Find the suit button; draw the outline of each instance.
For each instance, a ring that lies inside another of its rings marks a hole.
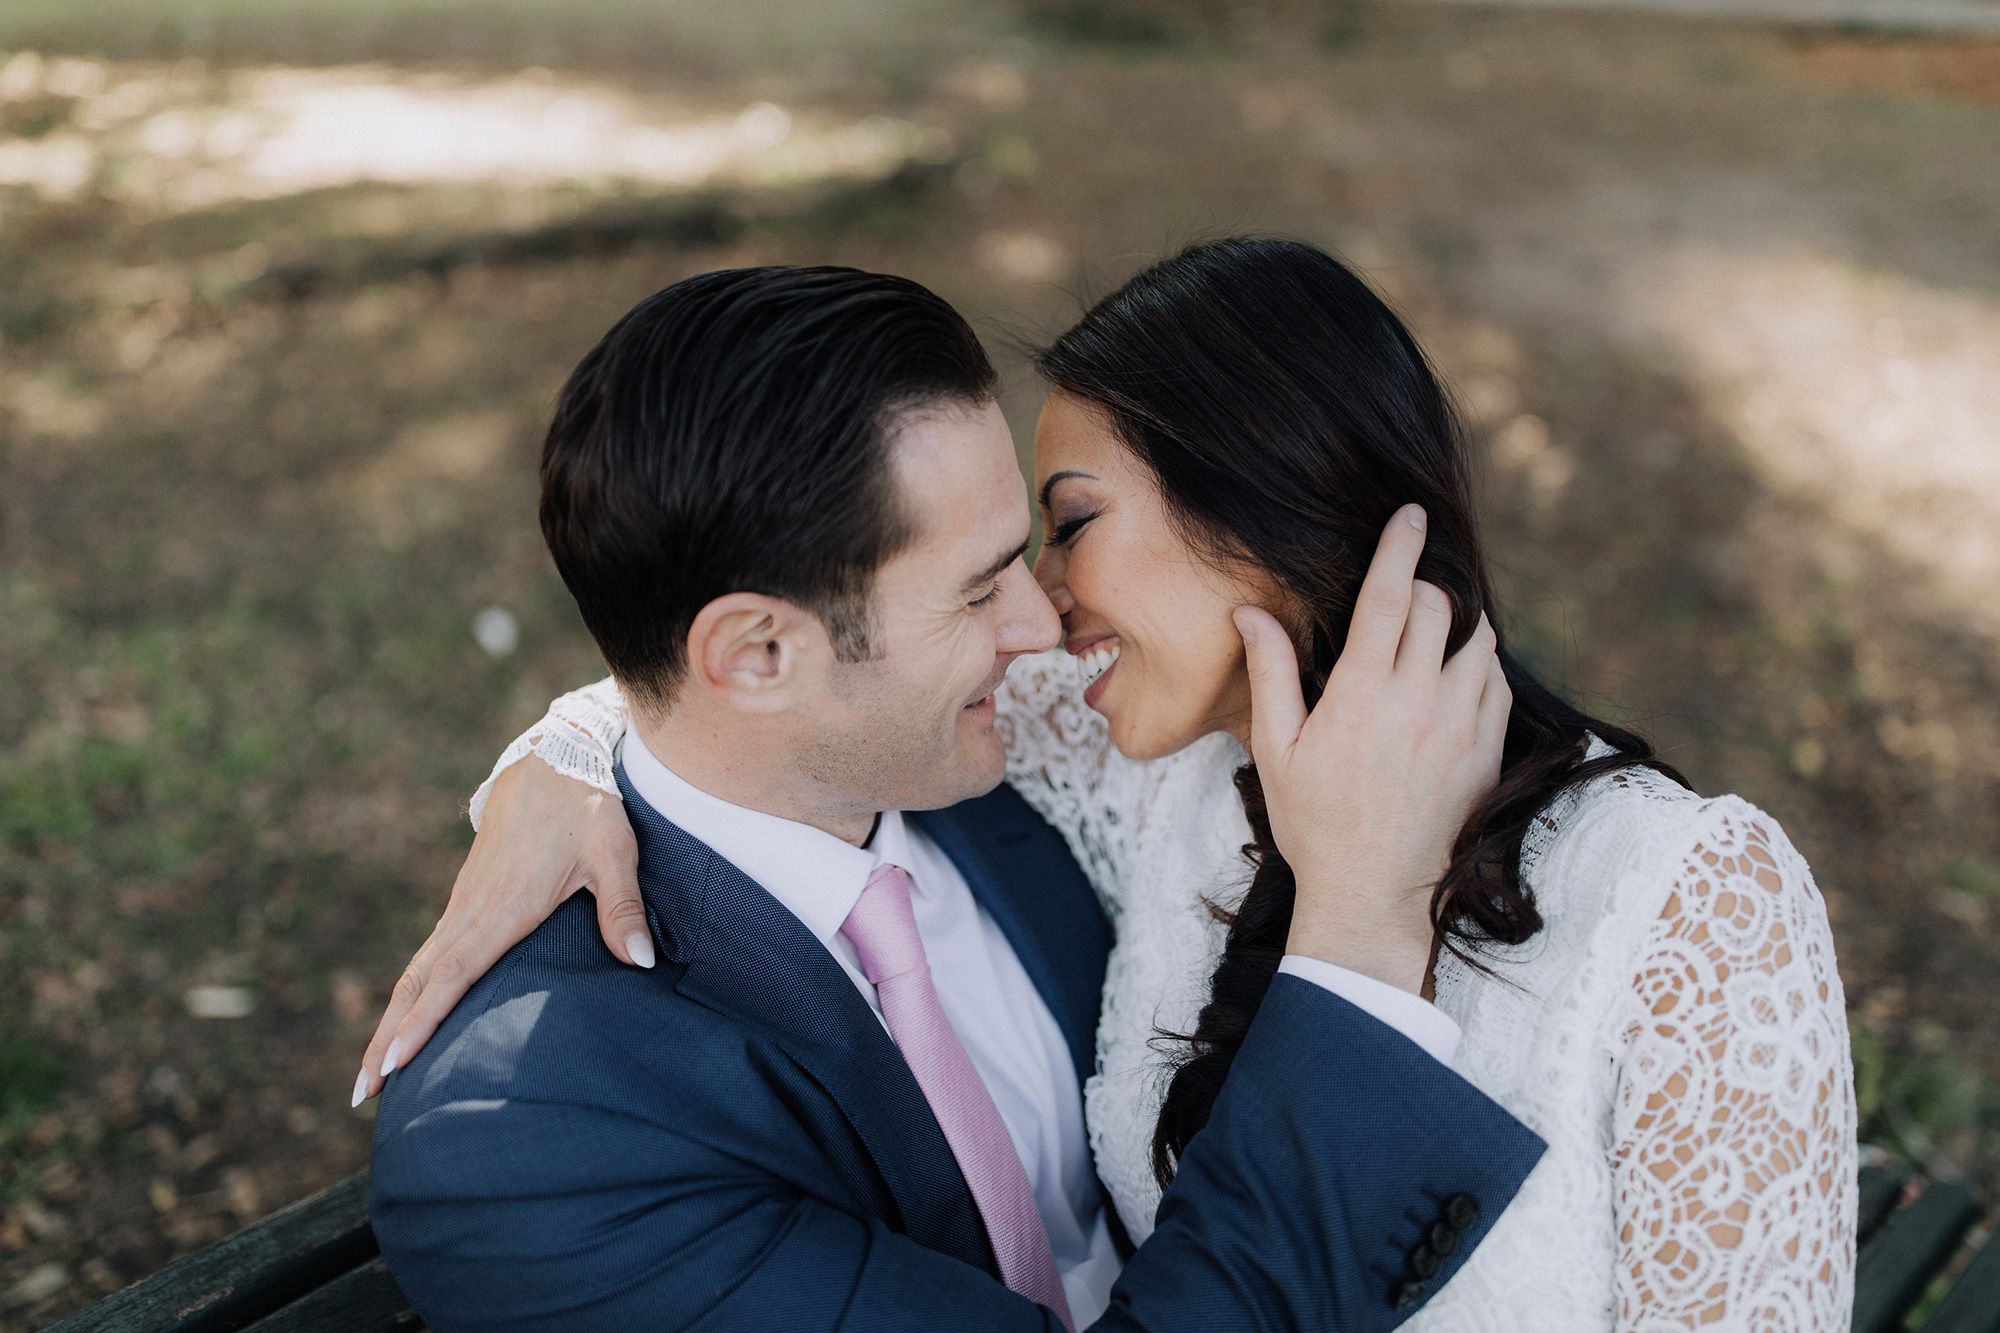
[[[1454,1229],[1462,1233],[1467,1232],[1477,1225],[1480,1215],[1480,1210],[1476,1199],[1469,1194],[1459,1194],[1452,1197],[1445,1205],[1444,1216]]]
[[[1408,1258],[1410,1271],[1416,1278],[1426,1280],[1435,1277],[1441,1269],[1442,1263],[1440,1256],[1427,1245],[1420,1244],[1410,1251]]]
[[[1441,1257],[1449,1257],[1457,1250],[1461,1237],[1457,1229],[1453,1227],[1449,1221],[1441,1220],[1432,1225],[1426,1234],[1425,1243]]]
[[[1409,1280],[1401,1283],[1393,1290],[1391,1299],[1393,1307],[1398,1310],[1412,1309],[1424,1299],[1426,1292],[1425,1284],[1419,1281]]]

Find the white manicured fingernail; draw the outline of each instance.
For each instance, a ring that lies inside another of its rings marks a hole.
[[[1405,506],[1404,515],[1408,523],[1419,531],[1424,531],[1427,527],[1427,514],[1421,506],[1413,505]]]
[[[397,1066],[401,1050],[400,1038],[392,1041],[383,1060],[380,1073],[385,1080],[394,1071]]]
[[[364,1067],[359,1073],[354,1086],[351,1103],[351,1108],[359,1108],[366,1099],[368,1080],[368,1073]]]
[[[655,967],[656,957],[650,937],[643,932],[635,932],[625,937],[624,944],[633,963],[642,968],[649,969]]]

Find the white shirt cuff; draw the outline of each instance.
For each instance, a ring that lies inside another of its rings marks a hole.
[[[1405,1036],[1442,1064],[1451,1066],[1461,1037],[1461,1028],[1436,1006],[1414,994],[1368,976],[1309,956],[1285,955],[1278,972],[1299,977],[1334,993]]]

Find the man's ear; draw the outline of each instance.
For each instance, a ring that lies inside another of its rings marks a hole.
[[[783,598],[746,592],[728,594],[705,605],[694,619],[687,640],[690,683],[743,712],[767,715],[782,712],[797,702],[803,682],[814,677],[833,654],[830,640],[819,618]]]

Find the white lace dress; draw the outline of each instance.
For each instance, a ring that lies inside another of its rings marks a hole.
[[[1775,822],[1735,796],[1704,800],[1645,770],[1603,777],[1541,814],[1524,847],[1523,867],[1546,927],[1525,945],[1491,951],[1484,973],[1444,955],[1437,966],[1436,1003],[1462,1027],[1456,1069],[1543,1137],[1550,1148],[1484,1242],[1455,1277],[1404,1326],[1412,1330],[1654,1333],[1661,1330],[1846,1330],[1852,1298],[1856,1196],[1856,1116],[1843,1000],[1825,908],[1807,867]],[[1098,1068],[1084,1095],[1098,1171],[1135,1241],[1149,1235],[1160,1192],[1149,1169],[1151,1132],[1165,1084],[1159,1033],[1191,1031],[1224,936],[1206,904],[1234,905],[1248,881],[1241,848],[1251,837],[1230,779],[1245,757],[1233,738],[1213,735],[1166,759],[1134,763],[1112,750],[1102,719],[1082,705],[1074,661],[1058,652],[1018,661],[1000,695],[999,724],[1009,744],[1008,781],[1064,835],[1101,895],[1116,932],[1097,1040]],[[564,772],[611,791],[610,751],[627,724],[623,703],[609,680],[559,699],[494,769],[536,752]]]

